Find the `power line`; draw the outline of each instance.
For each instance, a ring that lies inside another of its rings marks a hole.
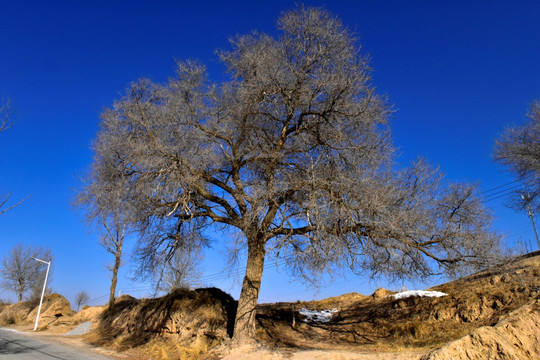
[[[528,182],[533,179],[531,174],[531,177],[526,177],[523,179],[517,179],[508,183],[497,186],[490,189],[488,189],[477,194],[478,195],[482,195],[506,186],[514,184],[520,182],[520,183],[523,181]]]
[[[242,267],[230,272],[222,272],[206,275],[200,278],[196,283],[201,284],[223,280],[231,279],[240,275],[245,272],[245,267]],[[125,293],[129,292],[131,293],[135,292],[152,291],[155,289],[151,286],[141,286],[143,287],[126,288],[122,289],[118,289],[119,292]],[[268,270],[282,266],[286,264],[286,260],[282,260],[266,264],[263,268],[264,270]],[[104,300],[110,295],[106,294],[92,299],[87,302],[90,303],[94,303],[98,301]]]
[[[512,238],[517,236],[522,235],[524,234],[533,232],[533,230],[527,230],[517,233],[512,234],[504,237],[507,239]]]
[[[478,197],[482,200],[486,202],[492,201],[509,195],[515,192],[516,189],[526,186],[534,182],[536,178],[530,178],[523,182],[519,180],[509,183],[495,187],[491,189],[485,191],[479,194],[485,194],[491,192],[490,194]],[[508,187],[510,185],[514,184],[519,182],[519,184]],[[492,192],[499,189],[503,189],[495,192]]]
[[[482,197],[482,199],[486,199],[494,197],[502,193],[506,193],[507,194],[512,193],[514,189],[520,188],[524,186],[521,184],[517,184],[519,185],[515,185],[508,188],[506,188]]]

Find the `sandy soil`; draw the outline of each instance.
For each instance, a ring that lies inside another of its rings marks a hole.
[[[382,352],[375,350],[371,351],[335,350],[270,350],[266,348],[246,345],[232,350],[223,350],[220,352],[222,355],[221,360],[235,360],[239,359],[246,360],[399,360],[419,360],[425,351]]]

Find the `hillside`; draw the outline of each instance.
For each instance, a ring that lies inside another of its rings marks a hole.
[[[236,303],[229,295],[218,289],[179,290],[158,299],[137,299],[127,296],[118,297],[113,308],[86,308],[74,316],[70,313],[68,302],[57,294],[46,302],[42,329],[57,333],[66,332],[85,320],[93,320],[95,329],[83,338],[92,345],[116,349],[132,359],[267,359],[413,359],[434,360],[459,359],[536,359],[540,357],[540,251],[516,259],[499,268],[482,272],[437,286],[429,290],[448,294],[440,297],[412,296],[398,299],[389,290],[379,289],[370,296],[353,293],[318,301],[287,303],[262,304],[258,306],[258,334],[260,346],[231,349],[227,346],[232,329]],[[34,310],[27,303],[0,307],[0,320],[4,323],[30,323]]]
[[[538,252],[514,261],[499,269],[487,271],[434,287],[430,290],[446,293],[444,297],[424,297],[414,296],[403,299],[395,299],[382,289],[369,296],[350,294],[321,301],[260,305],[258,318],[261,326],[261,341],[274,347],[285,347],[322,349],[354,346],[369,349],[375,348],[392,350],[408,348],[433,348],[468,334],[479,327],[496,325],[503,316],[537,300],[540,283],[540,258]],[[314,310],[337,309],[330,321],[326,323],[307,321],[297,312],[302,308]],[[295,322],[293,326],[293,308],[295,316]]]

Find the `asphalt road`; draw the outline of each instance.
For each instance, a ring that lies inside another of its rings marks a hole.
[[[101,355],[88,352],[84,350],[50,342],[32,336],[2,328],[0,328],[0,360],[12,359],[19,360],[52,360],[56,359],[61,360],[112,360],[112,358]]]

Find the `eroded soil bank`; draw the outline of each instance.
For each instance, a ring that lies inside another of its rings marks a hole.
[[[262,304],[258,308],[258,344],[230,348],[229,343],[237,303],[231,296],[216,288],[177,291],[157,299],[136,299],[126,295],[118,298],[113,307],[86,307],[74,315],[68,301],[59,295],[54,295],[45,300],[39,333],[62,335],[85,321],[92,321],[94,328],[89,334],[70,340],[76,347],[78,342],[114,350],[120,358],[141,359],[298,359],[415,359],[432,360],[455,359],[540,359],[540,257],[538,252],[517,259],[496,270],[486,271],[431,288],[448,295],[440,297],[425,297],[413,296],[402,299],[393,298],[391,291],[380,289],[370,296],[353,293],[318,301],[306,302]],[[30,330],[36,309],[29,302],[11,305],[0,305],[0,321],[4,324]],[[314,311],[326,314],[320,321],[305,315]]]

